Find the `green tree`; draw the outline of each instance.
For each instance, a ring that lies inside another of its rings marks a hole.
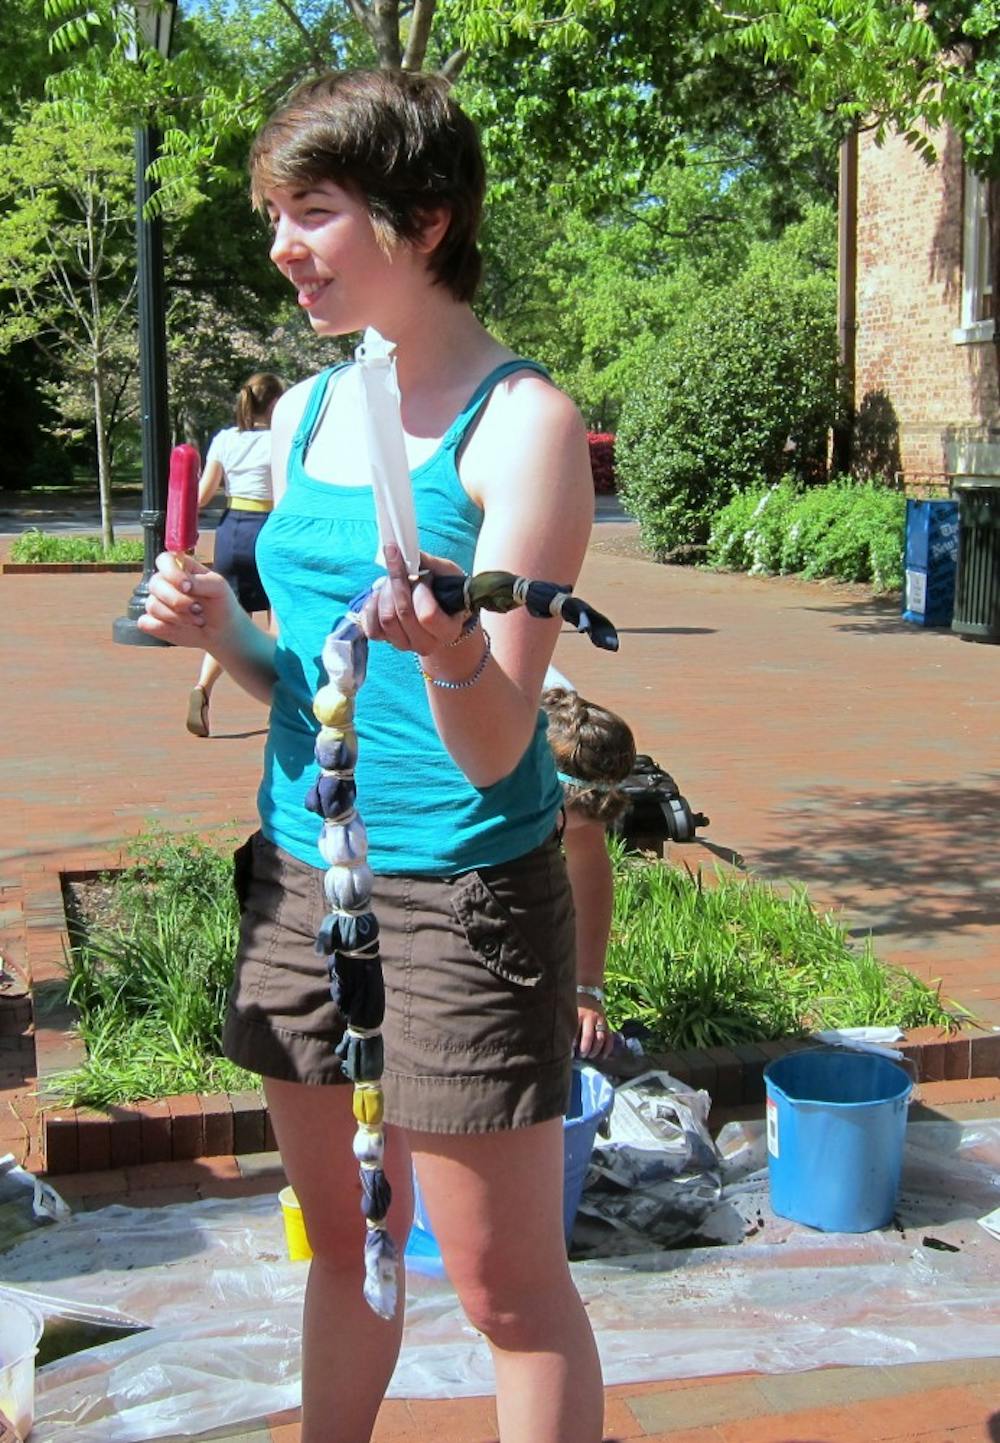
[[[726,10],[727,26],[719,43],[780,67],[790,76],[801,104],[813,114],[826,113],[883,137],[891,131],[901,134],[930,163],[936,159],[934,133],[947,124],[959,136],[966,164],[987,181],[993,274],[994,342],[1000,364],[1000,222],[1000,4],[995,0],[930,0],[918,5],[906,0],[741,0]]]
[[[811,482],[823,477],[828,430],[834,418],[837,394],[833,216],[816,210],[778,242],[752,246],[742,272],[729,284],[704,291],[656,354],[624,408],[618,432],[616,461],[620,493],[639,521],[646,541],[661,560],[682,547],[706,542],[712,514],[738,492],[791,473]]]
[[[70,410],[67,420],[81,419],[75,404],[81,384],[90,394],[97,458],[104,546],[112,545],[109,390],[120,384],[123,360],[119,343],[123,332],[131,333],[134,283],[131,235],[133,167],[131,150],[118,133],[96,121],[80,117],[71,125],[44,103],[30,107],[0,150],[0,292],[7,303],[0,318],[0,351],[30,340],[58,361],[65,384],[55,398]]]

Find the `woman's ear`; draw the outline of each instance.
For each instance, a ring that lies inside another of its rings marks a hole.
[[[451,220],[451,210],[446,207],[437,207],[421,213],[419,221],[420,227],[419,233],[413,242],[414,249],[425,254],[432,254],[447,234]]]

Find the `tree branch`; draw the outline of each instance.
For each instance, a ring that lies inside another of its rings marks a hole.
[[[329,64],[328,57],[323,56],[317,47],[314,38],[292,5],[286,0],[277,0],[277,4],[303,39],[307,49],[315,65],[321,70],[328,68]]]
[[[423,67],[432,24],[436,7],[436,0],[415,0],[406,47],[402,59],[402,67],[407,70],[420,71]]]
[[[453,82],[464,67],[469,57],[469,51],[463,48],[459,48],[452,53],[441,68],[439,74],[449,82]]]
[[[363,27],[366,32],[370,34],[370,23],[371,17],[370,6],[362,0],[348,0],[349,7],[356,21]]]

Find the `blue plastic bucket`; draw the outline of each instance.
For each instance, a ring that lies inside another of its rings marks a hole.
[[[775,1214],[824,1231],[864,1232],[886,1226],[892,1219],[899,1188],[911,1079],[903,1068],[888,1058],[865,1052],[815,1050],[796,1053],[772,1062],[765,1069],[768,1162],[771,1202]]]
[[[564,1122],[564,1179],[563,1216],[565,1237],[568,1245],[582,1194],[585,1178],[598,1129],[611,1113],[615,1092],[610,1081],[593,1067],[580,1066],[573,1069],[570,1099]],[[417,1180],[414,1175],[414,1220],[405,1255],[407,1266],[416,1272],[429,1276],[443,1276],[444,1270],[437,1243],[424,1207]]]

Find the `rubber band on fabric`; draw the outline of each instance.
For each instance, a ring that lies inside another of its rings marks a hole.
[[[305,806],[324,820],[318,844],[327,866],[323,887],[330,910],[323,918],[316,936],[316,951],[327,959],[331,996],[348,1023],[336,1051],[344,1073],[354,1084],[353,1112],[358,1125],[352,1145],[362,1184],[362,1211],[366,1221],[363,1295],[375,1314],[387,1320],[395,1315],[398,1302],[398,1250],[386,1227],[392,1192],[384,1171],[383,1093],[380,1083],[385,1063],[381,1028],[384,1018],[385,996],[378,940],[378,922],[370,908],[374,880],[367,862],[367,835],[355,803],[356,734],[353,727],[355,698],[367,675],[368,641],[358,622],[363,596],[336,622],[323,647],[322,664],[329,681],[315,694],[314,713],[322,726],[314,748],[320,774],[306,796]]]

